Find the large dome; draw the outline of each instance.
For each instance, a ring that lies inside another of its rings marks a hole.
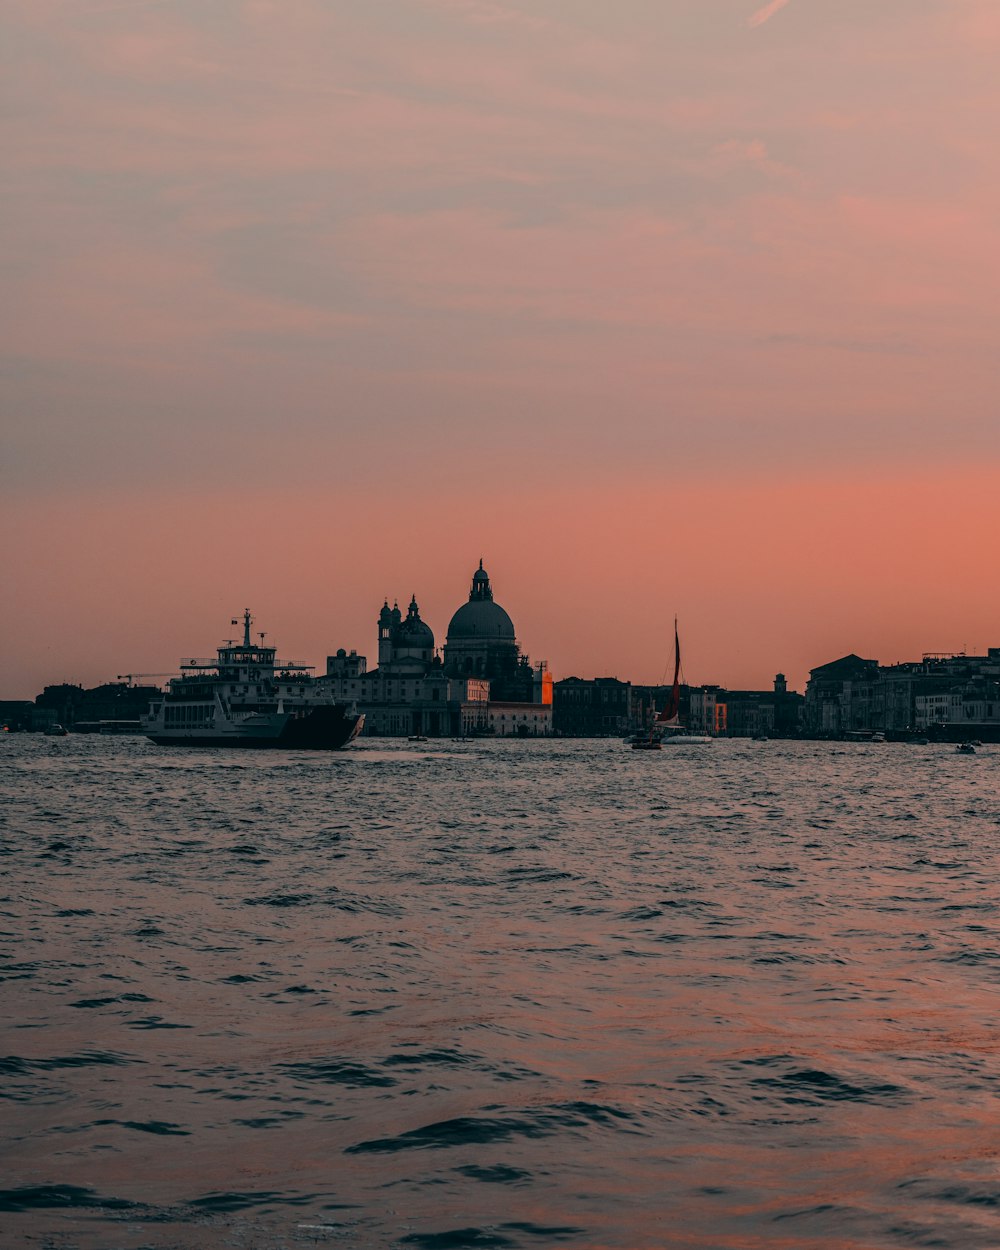
[[[481,559],[472,579],[469,600],[456,611],[450,622],[446,640],[450,644],[458,642],[498,642],[513,643],[515,639],[514,627],[510,617],[493,599],[493,591]]]
[[[505,610],[491,599],[471,600],[459,608],[453,616],[449,625],[447,636],[449,642],[457,640],[496,641],[515,641],[515,632],[513,622]]]

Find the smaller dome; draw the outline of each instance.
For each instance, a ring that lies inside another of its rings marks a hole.
[[[418,605],[414,594],[411,598],[406,618],[396,627],[395,636],[397,646],[406,649],[433,649],[434,643],[433,633],[429,626],[421,620]]]
[[[398,633],[398,644],[402,647],[412,648],[417,647],[433,648],[434,640],[433,632],[427,624],[421,621],[413,622],[405,621],[400,627]]]

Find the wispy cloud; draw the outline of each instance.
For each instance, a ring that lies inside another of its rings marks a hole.
[[[748,26],[752,27],[756,27],[763,24],[774,16],[790,2],[790,0],[770,0],[770,2],[753,14],[748,20]]]
[[[84,11],[85,16],[103,15],[109,13],[126,12],[148,8],[167,3],[172,3],[172,0],[111,0],[111,2],[95,6]]]

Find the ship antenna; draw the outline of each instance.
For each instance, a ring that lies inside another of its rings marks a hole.
[[[243,647],[251,647],[251,639],[250,630],[252,619],[249,609],[245,609],[244,616],[244,632]]]

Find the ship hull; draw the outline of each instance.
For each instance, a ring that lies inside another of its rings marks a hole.
[[[335,750],[345,746],[357,736],[364,722],[363,715],[352,714],[340,706],[314,709],[301,716],[289,715],[251,717],[244,721],[227,724],[217,730],[147,729],[146,736],[156,745],[163,746],[262,749]]]

